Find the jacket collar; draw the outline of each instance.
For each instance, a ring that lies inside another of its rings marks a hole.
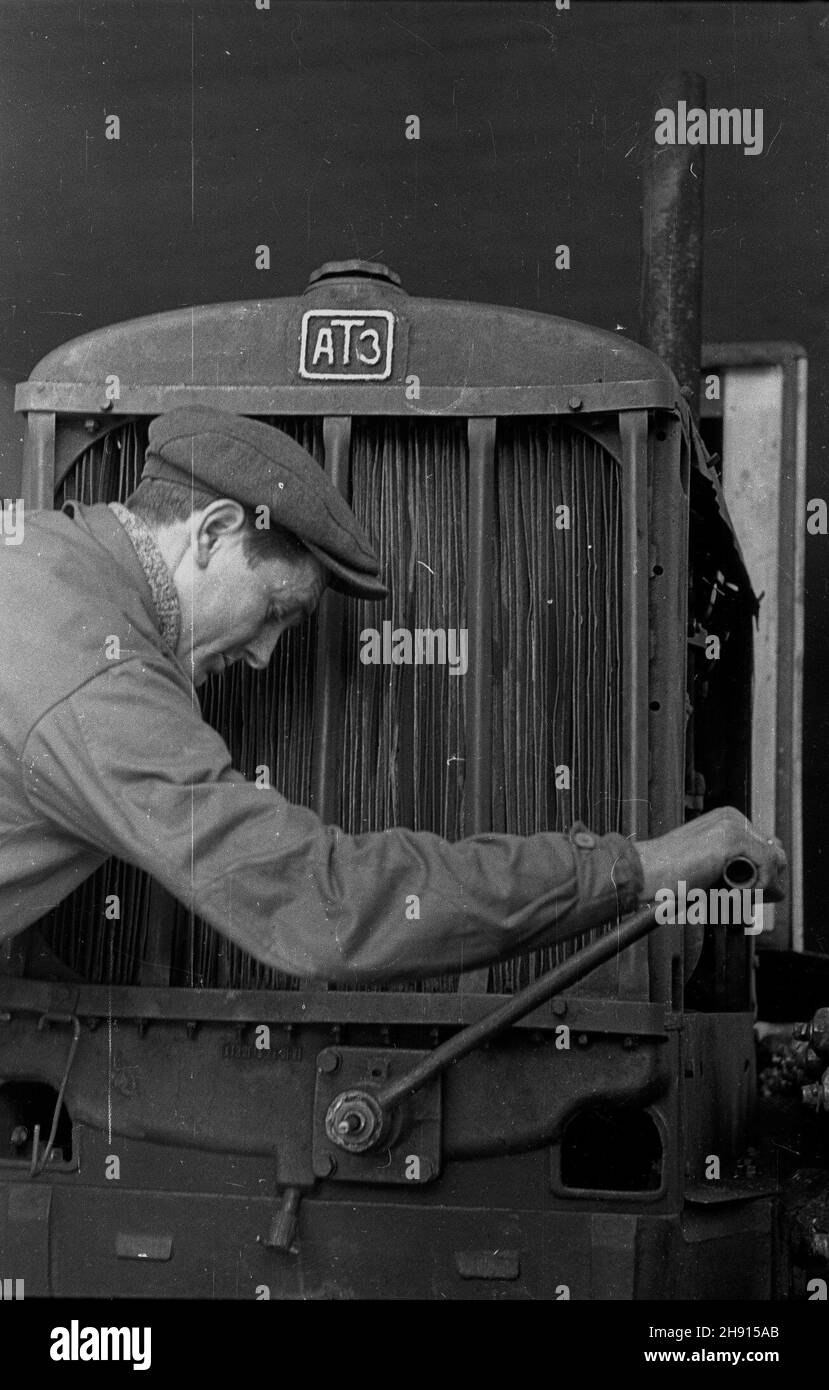
[[[109,503],[109,508],[125,529],[140,562],[151,591],[161,636],[172,653],[176,652],[181,630],[181,611],[178,597],[169,568],[151,530],[142,519],[117,502]]]
[[[158,585],[156,579],[151,580],[143,561],[125,526],[110,506],[102,504],[82,504],[74,499],[63,504],[62,511],[74,521],[84,526],[109,553],[125,574],[125,579],[139,594],[143,606],[158,632],[169,654],[175,658],[175,645],[171,645],[172,628],[162,615],[157,601]],[[180,612],[175,588],[176,625],[180,625]],[[171,587],[172,579],[160,553],[159,561],[164,567]]]

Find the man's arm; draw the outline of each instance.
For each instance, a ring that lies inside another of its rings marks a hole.
[[[270,789],[258,789],[232,768],[228,749],[161,662],[143,665],[135,659],[114,665],[50,711],[31,732],[24,755],[30,803],[69,834],[145,868],[187,906],[256,957],[289,974],[353,984],[463,970],[566,938],[635,907],[647,888],[637,848],[622,836],[540,834],[524,837],[484,833],[452,844],[433,834],[397,829],[351,837]]]
[[[643,881],[637,850],[625,837],[541,834],[527,837],[483,834],[452,844],[432,834],[401,829],[351,836],[321,822],[308,808],[292,805],[274,790],[257,788],[231,767],[228,749],[163,662],[130,660],[116,663],[46,714],[31,732],[23,755],[29,798],[34,808],[70,835],[145,868],[187,906],[256,957],[290,974],[354,983],[463,970],[585,930],[636,906]]]

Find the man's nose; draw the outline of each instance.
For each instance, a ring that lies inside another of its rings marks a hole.
[[[262,634],[248,643],[245,649],[245,659],[250,667],[257,670],[264,669],[268,664],[275,647],[284,629],[280,626],[274,631],[270,631]]]

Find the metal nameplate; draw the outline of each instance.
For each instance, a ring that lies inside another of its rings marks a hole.
[[[312,310],[302,314],[299,373],[304,379],[334,381],[387,380],[391,375],[395,330],[395,315],[389,310]]]

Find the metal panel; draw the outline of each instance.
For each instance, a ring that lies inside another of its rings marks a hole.
[[[735,524],[757,592],[764,591],[755,643],[756,664],[752,783],[754,819],[784,840],[789,862],[789,895],[784,903],[765,907],[766,934],[761,939],[762,946],[803,948],[802,839],[802,710],[806,447],[807,361],[804,349],[794,342],[705,344],[702,357],[708,369],[721,375],[721,401],[702,401],[704,415],[723,415],[723,476],[726,495],[734,494]],[[774,766],[769,761],[769,747],[775,748]],[[748,392],[757,393],[756,412]]]
[[[182,405],[207,405],[248,415],[315,415],[486,416],[510,414],[571,414],[574,398],[584,413],[657,408],[671,409],[677,401],[673,378],[614,382],[579,382],[566,386],[471,386],[459,381],[456,385],[421,386],[419,396],[411,399],[403,386],[323,383],[319,386],[123,385],[118,402],[119,414],[152,416]],[[95,415],[102,410],[102,387],[66,382],[25,382],[16,388],[16,410],[60,413],[68,416]]]
[[[40,1015],[47,1012],[68,1011],[93,1021],[111,1017],[150,1024],[154,1020],[189,1022],[227,1022],[234,1025],[259,1024],[321,1024],[334,1027],[347,1023],[407,1024],[434,1027],[470,1023],[489,1015],[507,996],[492,994],[460,998],[452,994],[416,994],[400,991],[372,992],[334,991],[322,994],[300,990],[222,990],[109,986],[101,984],[55,983],[0,975],[0,1010]],[[662,1004],[639,1001],[611,1001],[569,997],[555,1000],[515,1023],[516,1028],[551,1030],[565,1022],[574,1031],[661,1036],[676,1026],[676,1020]]]

